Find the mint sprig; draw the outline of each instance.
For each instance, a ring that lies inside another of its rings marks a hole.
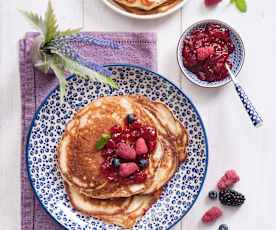
[[[107,133],[103,133],[105,134],[102,134],[100,138],[96,143],[96,149],[99,150],[103,149],[107,143],[110,138],[111,138],[111,134]]]
[[[243,13],[247,12],[247,4],[246,0],[231,0],[230,3],[234,4],[239,11]]]

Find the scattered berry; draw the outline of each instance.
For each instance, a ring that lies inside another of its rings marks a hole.
[[[225,175],[220,179],[217,185],[218,189],[222,190],[226,189],[230,187],[234,184],[238,182],[240,179],[238,175],[235,170],[230,170],[226,171]]]
[[[210,191],[208,195],[210,199],[215,200],[217,199],[218,195],[216,191]]]
[[[228,230],[228,226],[226,224],[222,224],[219,226],[219,230]]]
[[[128,160],[132,160],[136,159],[136,153],[134,149],[129,145],[125,143],[119,143],[117,147],[117,152],[118,156],[124,159]]]
[[[113,158],[111,162],[114,168],[119,168],[121,163],[120,159],[116,158]]]
[[[214,6],[218,4],[218,3],[222,1],[223,0],[205,0],[205,5],[208,6]]]
[[[219,218],[222,214],[222,210],[220,208],[216,207],[213,207],[207,211],[203,216],[202,218],[202,222],[206,223],[210,223],[213,222]]]
[[[138,139],[137,140],[135,146],[136,154],[138,155],[142,155],[148,152],[148,148],[144,138],[140,138]]]
[[[120,166],[119,171],[119,175],[123,177],[127,177],[134,173],[139,169],[136,163],[131,162],[129,163],[122,163]]]
[[[136,119],[134,114],[128,114],[127,117],[127,122],[128,124],[132,124]]]
[[[244,203],[245,199],[245,196],[240,193],[236,191],[232,190],[228,189],[230,190],[223,190],[219,192],[219,198],[220,202],[224,205],[231,206],[240,206]]]
[[[148,166],[149,162],[147,159],[140,159],[138,163],[139,167],[142,169],[146,168]]]

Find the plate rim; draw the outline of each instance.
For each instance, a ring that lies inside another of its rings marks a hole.
[[[184,216],[189,212],[196,202],[198,198],[201,193],[206,180],[207,172],[208,174],[209,156],[209,149],[207,133],[202,119],[198,110],[195,106],[191,99],[184,93],[184,91],[173,82],[167,78],[156,72],[147,68],[138,65],[128,64],[108,64],[103,66],[107,68],[110,67],[123,67],[138,68],[156,75],[171,84],[179,90],[183,96],[187,98],[189,102],[192,106],[199,119],[199,121],[202,127],[204,135],[206,155],[206,166],[204,171],[203,180],[198,192],[195,198],[188,209],[182,213],[179,219],[178,219],[170,226],[165,230],[168,230],[172,228],[183,219]],[[36,110],[34,114],[31,122],[29,128],[26,138],[25,147],[25,160],[27,171],[27,176],[33,192],[42,209],[59,225],[66,230],[70,230],[60,223],[48,210],[45,205],[41,201],[35,188],[32,181],[31,176],[30,168],[28,162],[28,155],[29,143],[34,124],[38,117],[38,115],[44,105],[53,92],[59,88],[59,85],[58,85],[52,89],[42,101]],[[71,75],[66,78],[68,81],[76,75]]]
[[[109,1],[111,0],[102,0],[102,2],[112,10],[117,13],[124,16],[131,18],[145,20],[150,20],[155,19],[162,18],[171,14],[182,8],[189,0],[183,0],[177,5],[167,11],[155,14],[145,15],[140,15],[128,12],[129,11],[125,11],[114,5]]]

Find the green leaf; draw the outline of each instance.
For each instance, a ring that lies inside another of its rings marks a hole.
[[[81,30],[83,28],[78,28],[74,29],[67,29],[63,31],[59,31],[57,35],[57,37],[66,36],[75,35],[73,34],[78,34]]]
[[[111,134],[107,133],[103,133],[105,134],[102,134],[100,138],[96,143],[96,149],[99,150],[103,149],[107,143],[110,138],[111,138]]]
[[[95,71],[76,62],[66,57],[58,52],[54,50],[51,51],[56,54],[62,59],[64,66],[65,70],[69,71],[70,73],[75,74],[86,79],[89,78],[87,79],[97,80],[109,85],[113,88],[118,88],[117,84],[110,78],[103,75]]]
[[[33,12],[29,12],[22,10],[19,9],[19,12],[29,20],[32,24],[32,25],[36,27],[44,33],[45,31],[44,22],[42,18],[42,17],[37,14]]]
[[[246,0],[236,0],[235,2],[236,6],[240,11],[244,13],[245,12],[247,11],[247,5]]]
[[[240,12],[245,13],[247,10],[247,5],[246,0],[231,0],[231,3],[234,3],[237,8]]]
[[[60,89],[60,96],[62,103],[63,101],[66,93],[67,83],[67,82],[64,75],[64,69],[61,68],[58,64],[53,61],[49,63],[51,68],[54,72],[59,81]]]
[[[45,22],[45,32],[44,34],[45,38],[45,42],[46,44],[54,39],[58,33],[58,28],[56,16],[55,17],[54,11],[52,7],[51,1],[48,2],[48,7],[46,12],[45,15],[44,24]]]

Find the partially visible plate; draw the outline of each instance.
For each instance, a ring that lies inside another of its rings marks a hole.
[[[187,129],[189,136],[189,142],[187,148],[188,154],[188,158],[178,169],[174,176],[165,187],[160,199],[151,208],[137,223],[133,229],[138,230],[146,230],[150,229],[155,230],[164,230],[173,227],[191,208],[195,202],[200,192],[204,182],[207,170],[208,160],[208,147],[207,138],[203,123],[194,105],[184,93],[172,83],[168,80],[160,75],[149,70],[137,66],[125,65],[109,65],[108,67],[113,73],[112,78],[119,84],[119,89],[114,91],[102,83],[85,80],[72,76],[68,80],[68,93],[63,104],[60,103],[58,88],[54,89],[46,98],[39,107],[33,119],[27,139],[26,150],[26,159],[28,174],[33,190],[45,211],[64,228],[72,230],[95,229],[109,229],[116,230],[120,229],[118,226],[107,224],[102,221],[92,217],[82,215],[72,208],[65,191],[63,181],[57,166],[57,162],[56,147],[63,133],[65,126],[78,110],[100,97],[111,95],[143,94],[152,100],[160,100],[169,106],[176,116],[183,124]]]
[[[127,11],[121,7],[115,2],[112,0],[102,0],[106,5],[116,12],[120,14],[131,18],[142,19],[154,19],[164,17],[173,13],[181,8],[188,0],[181,0],[183,1],[168,10],[167,11],[154,14],[146,15],[140,15],[132,13]]]

